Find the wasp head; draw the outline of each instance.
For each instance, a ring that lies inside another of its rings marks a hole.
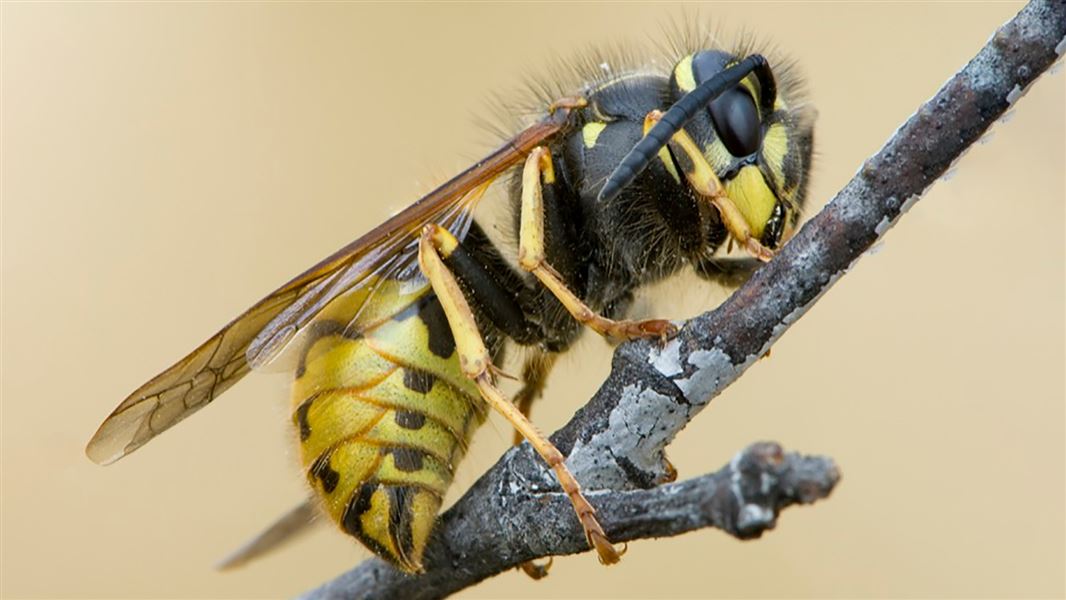
[[[746,223],[752,235],[768,248],[777,249],[799,217],[799,207],[805,195],[812,143],[812,121],[802,109],[790,107],[788,99],[783,98],[770,67],[760,55],[744,60],[753,65],[738,83],[716,84],[710,81],[718,76],[719,83],[729,75],[726,70],[741,63],[740,58],[721,50],[704,50],[684,57],[675,65],[670,80],[671,101],[676,107],[688,101],[690,113],[682,128],[690,137]],[[701,88],[715,87],[714,93],[692,93]],[[702,99],[710,95],[709,102]]]

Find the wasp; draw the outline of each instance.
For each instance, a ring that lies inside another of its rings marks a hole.
[[[602,564],[616,563],[622,553],[608,538],[561,452],[527,419],[532,401],[542,393],[551,365],[587,328],[613,341],[641,338],[665,339],[677,331],[668,319],[626,320],[636,290],[691,267],[704,278],[734,285],[780,246],[795,226],[807,191],[814,123],[785,64],[776,68],[760,54],[711,48],[685,52],[666,73],[642,67],[582,73],[584,83],[557,98],[543,98],[541,114],[491,153],[365,235],[296,276],[245,311],[185,357],[134,391],[103,422],[85,450],[94,462],[107,464],[127,455],[214,400],[252,370],[292,356],[292,417],[302,465],[314,498],[278,523],[231,562],[240,562],[272,545],[317,510],[382,558],[408,573],[423,571],[423,555],[446,490],[474,432],[490,409],[502,414],[516,429],[516,443],[527,440],[553,471],[572,504],[576,517]],[[518,234],[517,253],[502,252],[471,215],[490,184],[509,179],[512,223]],[[505,396],[497,382],[506,349],[515,345],[530,348],[523,369],[523,386],[514,399]],[[722,256],[727,240],[751,255],[747,260]],[[543,575],[543,567],[526,565],[528,574]]]

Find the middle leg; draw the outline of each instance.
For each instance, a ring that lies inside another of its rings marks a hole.
[[[521,208],[518,262],[523,269],[532,273],[561,303],[576,320],[611,340],[621,341],[638,338],[667,338],[676,334],[676,327],[667,320],[655,319],[638,321],[632,320],[613,320],[597,314],[570,289],[557,271],[547,262],[545,249],[544,210],[542,186],[554,184],[555,178],[551,155],[545,147],[537,147],[531,152],[526,161],[522,175]]]

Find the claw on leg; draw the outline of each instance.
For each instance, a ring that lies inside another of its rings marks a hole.
[[[660,483],[671,483],[677,480],[678,472],[676,468],[668,458],[664,454],[663,459],[663,463],[666,470],[665,478]]]
[[[519,567],[526,575],[535,580],[539,580],[547,576],[553,563],[553,557],[549,557],[546,562],[540,563],[533,561],[528,561],[519,565]]]
[[[602,564],[612,564],[618,561],[620,555],[610,543],[602,527],[595,516],[596,511],[583,495],[579,484],[567,467],[563,455],[511,402],[507,401],[500,390],[492,384],[486,373],[474,380],[486,402],[509,421],[533,447],[541,457],[554,472],[562,490],[569,498],[580,523],[590,544],[598,553]]]

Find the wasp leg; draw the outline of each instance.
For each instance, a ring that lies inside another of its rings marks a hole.
[[[600,334],[612,340],[625,340],[637,338],[666,338],[676,334],[676,327],[666,320],[657,319],[637,321],[629,320],[612,320],[597,314],[567,287],[559,273],[546,262],[544,239],[544,208],[542,192],[542,181],[550,185],[555,179],[550,152],[544,147],[537,147],[530,154],[525,163],[522,179],[520,238],[518,257],[519,264],[523,269],[532,273],[562,304],[575,319]]]
[[[512,401],[523,415],[529,418],[533,401],[541,396],[549,373],[554,365],[558,357],[558,353],[550,353],[538,352],[526,360],[523,369],[523,386],[514,397]],[[545,562],[528,561],[518,566],[526,575],[535,580],[541,579],[547,576],[553,563],[553,558],[549,557]],[[514,434],[514,445],[520,445],[524,440],[522,434],[516,430]]]
[[[509,267],[481,229],[474,223],[463,241],[456,243],[445,236],[435,235],[435,246],[447,269],[455,275],[464,290],[464,295],[471,304],[474,314],[487,318],[495,328],[521,344],[534,344],[543,338],[543,330],[527,318],[522,299],[529,299],[532,291],[515,271]],[[514,399],[521,412],[528,417],[532,401],[541,394],[547,374],[557,354],[537,352],[527,360],[524,369],[524,386]],[[552,562],[550,557],[544,564],[531,561],[521,564],[520,568],[534,580],[547,576]],[[518,446],[525,438],[516,430],[514,443]]]
[[[495,370],[488,351],[478,330],[475,317],[455,277],[448,269],[440,255],[452,253],[459,243],[445,228],[431,224],[423,228],[419,246],[419,263],[443,308],[455,341],[462,372],[476,384],[484,400],[514,426],[553,470],[563,490],[569,498],[591,546],[596,549],[601,563],[610,564],[618,562],[620,554],[609,541],[595,516],[595,510],[581,492],[580,486],[565,464],[563,455],[502,393],[494,384]]]
[[[434,234],[434,243],[447,269],[456,276],[464,291],[464,295],[472,305],[474,314],[483,316],[497,329],[519,344],[526,345],[534,344],[544,339],[543,329],[527,317],[533,291],[505,261],[480,228],[474,223],[463,241],[459,242],[452,235]]]
[[[758,259],[765,262],[773,258],[773,251],[765,247],[751,233],[750,227],[735,203],[729,198],[716,174],[696,144],[683,128],[671,137],[668,145],[691,186],[702,196],[706,197],[718,211],[726,228],[734,239]],[[663,112],[654,109],[646,115],[644,125],[645,134],[662,118]]]
[[[537,352],[526,360],[523,369],[523,386],[514,397],[513,402],[522,414],[529,418],[533,402],[541,396],[549,374],[558,357],[558,353]],[[554,560],[550,556],[546,562],[540,563],[533,561],[524,562],[520,566],[521,570],[532,579],[537,580],[547,576]],[[514,436],[514,445],[520,445],[524,440],[522,434],[516,430]]]
[[[522,414],[528,418],[531,412],[532,403],[542,395],[548,376],[558,357],[558,353],[537,353],[529,358],[525,363],[523,369],[523,386],[514,397],[513,402],[518,408]],[[520,444],[524,438],[516,430],[514,440],[515,445]]]
[[[523,386],[515,396],[513,402],[522,414],[529,418],[533,401],[542,395],[547,376],[557,359],[558,353],[537,353],[526,360],[523,370]],[[547,576],[554,560],[550,556],[547,561],[543,563],[528,561],[519,565],[523,572],[532,579],[537,580]],[[522,434],[515,430],[513,445],[520,445],[524,440]]]

